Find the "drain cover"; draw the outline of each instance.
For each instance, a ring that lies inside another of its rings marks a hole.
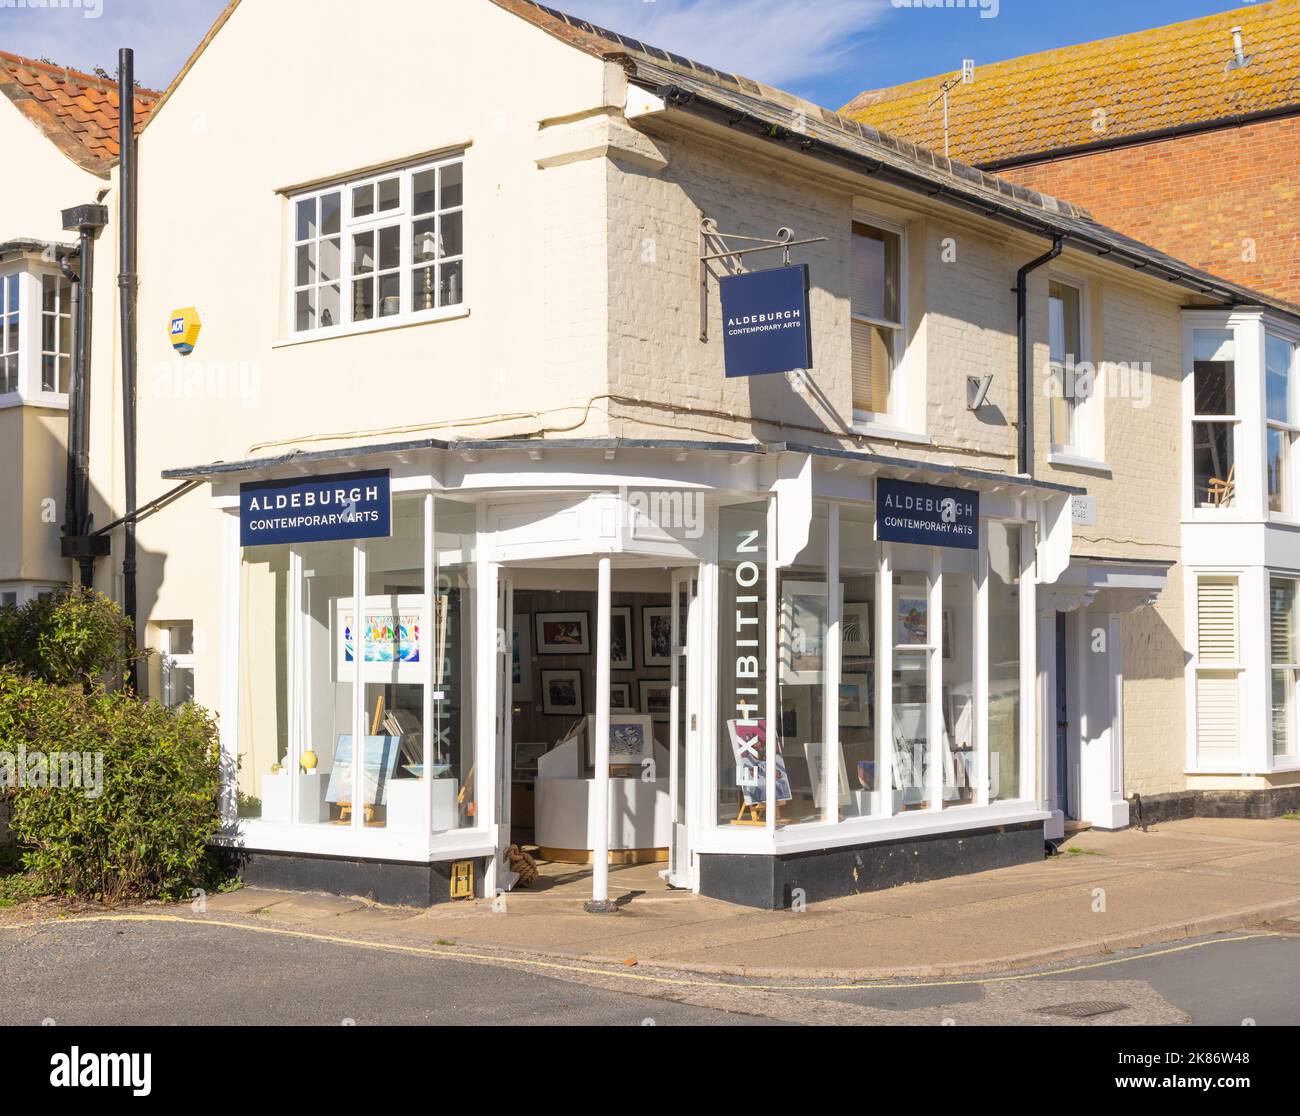
[[[1091,1018],[1127,1009],[1130,1005],[1124,1003],[1103,1001],[1083,1001],[1081,1002],[1068,1003],[1033,1009],[1036,1013],[1070,1018],[1083,1019]]]

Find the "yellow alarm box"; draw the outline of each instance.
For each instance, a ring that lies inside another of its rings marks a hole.
[[[193,352],[201,330],[201,323],[197,310],[192,307],[174,311],[170,317],[169,330],[169,338],[174,348],[183,355],[188,355]]]

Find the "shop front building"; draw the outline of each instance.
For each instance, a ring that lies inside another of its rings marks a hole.
[[[265,460],[173,471],[171,480],[205,479],[222,526],[222,747],[230,778],[224,838],[247,876],[361,892],[404,902],[444,900],[467,871],[479,895],[510,887],[509,846],[535,846],[547,861],[655,861],[669,884],[763,908],[1034,859],[1043,853],[1044,764],[1036,744],[1035,594],[1041,554],[1068,552],[1067,489],[850,454],[757,443],[621,444],[612,440],[551,445],[418,442],[295,459],[292,471]],[[881,540],[937,532],[940,542]],[[609,742],[607,765],[595,755],[602,730]],[[598,803],[608,802],[603,849]]]

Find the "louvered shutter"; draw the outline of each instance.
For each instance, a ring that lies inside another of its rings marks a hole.
[[[1238,587],[1235,579],[1211,578],[1198,581],[1197,620],[1196,731],[1198,766],[1234,768],[1239,765],[1239,680],[1237,670],[1204,670],[1205,666],[1217,663],[1236,664],[1239,656],[1238,617]]]

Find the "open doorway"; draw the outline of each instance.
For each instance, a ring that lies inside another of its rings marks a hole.
[[[519,565],[501,569],[503,611],[511,636],[502,674],[502,800],[502,842],[528,852],[540,873],[530,890],[574,889],[575,895],[593,878],[594,814],[594,741],[597,706],[599,597],[595,566]],[[698,723],[688,652],[698,579],[694,570],[676,571],[662,567],[622,566],[612,570],[609,669],[610,708],[609,867],[611,882],[627,893],[691,886],[686,836],[687,739]]]

